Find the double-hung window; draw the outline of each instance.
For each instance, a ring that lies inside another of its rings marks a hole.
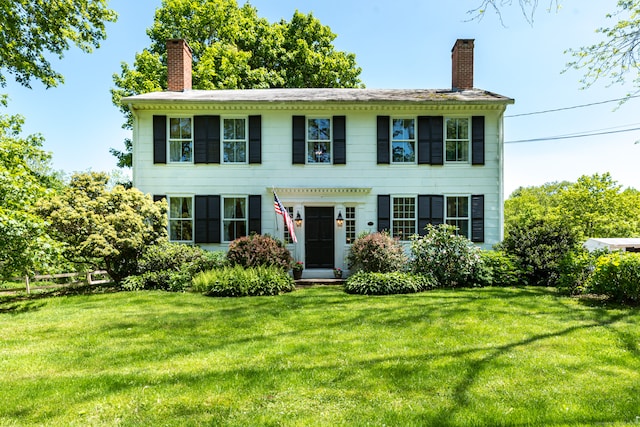
[[[169,239],[174,242],[184,242],[186,243],[193,242],[193,201],[192,197],[174,197],[172,196],[168,198],[169,204]]]
[[[392,224],[391,228],[393,237],[399,238],[401,240],[409,240],[411,235],[415,234],[416,230],[416,199],[413,197],[393,197],[392,206]]]
[[[247,197],[225,197],[223,200],[223,240],[229,242],[247,235]]]
[[[222,137],[223,143],[223,155],[224,163],[246,163],[247,157],[247,120],[244,118],[223,118],[223,133]]]
[[[331,135],[331,118],[307,118],[307,163],[318,163],[322,164],[331,163],[332,159],[331,150],[332,146]]]
[[[470,142],[470,133],[469,118],[446,118],[445,135],[445,140],[446,162],[469,162]]]
[[[457,227],[458,229],[457,233],[462,236],[469,238],[470,229],[469,225],[470,223],[470,202],[468,196],[446,196],[446,209],[445,220],[447,224]]]
[[[415,122],[415,118],[394,118],[392,121],[392,127],[391,150],[392,163],[415,163],[416,158],[415,153],[416,143]]]
[[[192,162],[193,144],[192,119],[189,117],[171,117],[169,120],[169,136],[168,140],[169,144],[169,162]]]

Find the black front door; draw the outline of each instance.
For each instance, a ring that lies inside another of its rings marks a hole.
[[[334,207],[305,207],[305,238],[306,268],[333,268],[334,264]]]

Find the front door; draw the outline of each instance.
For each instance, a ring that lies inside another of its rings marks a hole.
[[[333,268],[335,259],[334,248],[334,207],[305,207],[305,238],[306,268]]]

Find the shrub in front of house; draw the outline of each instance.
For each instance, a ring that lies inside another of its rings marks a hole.
[[[569,227],[558,222],[553,222],[540,220],[532,223],[520,224],[510,227],[509,231],[498,247],[507,253],[514,256],[529,285],[546,286],[557,286],[560,275],[560,265],[565,256],[578,247],[578,240],[574,231]]]
[[[518,267],[513,256],[511,256],[500,250],[481,250],[479,253],[481,261],[472,274],[474,285],[482,287],[489,286],[496,286],[507,287],[524,285],[525,281],[521,271]]]
[[[593,272],[587,282],[586,291],[607,296],[611,299],[618,302],[633,303],[637,304],[640,300],[640,253],[614,252],[598,257]]]
[[[227,253],[227,258],[231,265],[238,265],[244,267],[271,266],[277,267],[286,270],[290,270],[293,260],[290,253],[283,242],[268,235],[251,234],[251,235],[239,238],[230,243]]]
[[[374,295],[404,294],[421,292],[435,288],[437,284],[431,275],[421,275],[403,272],[392,272],[384,273],[359,271],[348,278],[345,283],[344,288],[345,292],[352,294]]]
[[[191,283],[192,277],[199,272],[225,266],[227,262],[224,251],[210,252],[199,247],[165,241],[159,244],[150,246],[146,249],[139,263],[138,274],[129,276],[122,282],[121,287],[126,290],[132,290],[155,289],[173,291],[184,291]]]
[[[557,287],[560,292],[567,295],[577,295],[585,293],[597,262],[600,257],[609,253],[606,249],[591,252],[580,246],[566,254],[559,264],[559,277],[557,283]]]
[[[381,273],[402,271],[406,270],[407,258],[401,243],[385,232],[378,232],[359,236],[352,245],[347,256],[347,263],[351,271],[377,272]]]
[[[444,224],[436,226],[429,224],[426,228],[426,234],[422,236],[414,236],[411,241],[412,269],[413,273],[432,275],[439,285],[449,287],[467,286],[475,284],[474,275],[480,268],[482,261],[480,254],[480,249],[465,237],[456,234],[457,228],[453,226]]]
[[[199,292],[209,296],[230,297],[277,295],[283,293],[290,292],[295,289],[294,282],[285,269],[275,266],[244,267],[236,264],[235,266],[212,270],[199,273],[192,280],[192,291]]]

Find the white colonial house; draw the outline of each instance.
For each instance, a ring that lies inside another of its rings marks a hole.
[[[134,115],[133,142],[133,185],[142,191],[168,200],[169,240],[197,244],[212,250],[224,250],[232,240],[253,232],[284,238],[294,258],[305,263],[305,278],[330,277],[333,267],[345,268],[345,257],[353,240],[361,233],[386,230],[403,241],[429,224],[449,223],[459,227],[459,232],[487,249],[503,239],[503,113],[513,99],[473,87],[473,40],[457,40],[452,51],[452,89],[301,89],[191,90],[191,51],[183,40],[168,41],[169,90],[133,96],[125,99]],[[281,217],[274,212],[274,191],[294,219],[295,244]]]

